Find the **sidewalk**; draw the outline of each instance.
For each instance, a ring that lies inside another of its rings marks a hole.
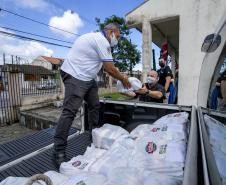
[[[7,126],[0,127],[0,144],[2,144],[6,142],[8,142],[12,140],[17,139],[26,135],[31,134],[39,131],[37,130],[32,130],[20,125],[18,124],[20,123],[17,123]]]

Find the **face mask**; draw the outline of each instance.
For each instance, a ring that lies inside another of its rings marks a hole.
[[[146,81],[148,84],[152,84],[156,82],[156,79],[153,77],[148,76],[146,79]]]
[[[113,47],[117,45],[118,43],[118,41],[114,33],[113,33],[110,38],[110,46]]]
[[[160,67],[164,67],[166,65],[164,63],[160,62],[159,65]]]

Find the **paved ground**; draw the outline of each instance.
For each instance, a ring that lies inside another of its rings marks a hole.
[[[19,123],[14,123],[16,124],[13,124],[9,126],[0,127],[0,144],[2,144],[9,141],[16,139],[17,139],[26,135],[37,132],[39,131],[29,129],[23,126],[19,125]]]

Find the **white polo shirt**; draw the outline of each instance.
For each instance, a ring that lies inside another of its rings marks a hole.
[[[85,34],[80,37],[75,41],[66,58],[61,68],[62,70],[71,75],[75,78],[81,80],[85,81],[89,81],[96,78],[97,74],[101,68],[102,66],[102,62],[107,61],[113,61],[110,44],[103,34],[99,32],[92,32],[94,33],[89,33]]]

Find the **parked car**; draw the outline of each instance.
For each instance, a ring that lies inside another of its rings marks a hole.
[[[44,81],[42,82],[35,87],[38,87],[36,88],[40,90],[51,89],[55,89],[57,86],[56,82],[50,81]]]

